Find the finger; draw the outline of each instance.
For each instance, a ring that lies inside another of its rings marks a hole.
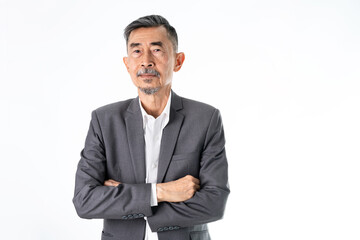
[[[120,184],[121,182],[116,181],[112,179],[107,180],[110,181],[115,184]]]
[[[112,186],[112,182],[108,180],[104,182],[104,186]]]
[[[196,191],[200,190],[200,185],[196,185],[194,186],[196,190]]]
[[[200,180],[196,178],[193,178],[193,182],[198,185],[200,185]]]
[[[198,184],[200,183],[199,179],[196,178],[191,175],[187,175],[184,177],[180,179],[186,180],[184,179],[186,179]]]
[[[121,183],[111,179],[107,180],[104,182],[105,187],[106,186],[118,186],[120,183],[121,185]]]

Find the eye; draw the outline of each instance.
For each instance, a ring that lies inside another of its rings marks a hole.
[[[134,50],[133,53],[140,53],[140,50]]]
[[[154,52],[160,52],[162,50],[160,49],[154,49]]]

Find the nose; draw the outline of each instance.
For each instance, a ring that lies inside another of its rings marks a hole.
[[[142,67],[153,67],[155,65],[153,59],[151,55],[151,53],[147,52],[143,54],[142,63]]]

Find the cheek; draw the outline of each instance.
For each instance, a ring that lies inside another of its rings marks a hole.
[[[167,73],[168,75],[172,75],[174,70],[174,63],[172,62],[168,65],[167,69]]]
[[[129,58],[128,61],[128,68],[130,71],[133,70],[137,67],[138,63],[138,61],[135,61],[137,60],[133,58]]]
[[[168,76],[172,74],[174,67],[174,61],[171,60],[173,59],[165,59],[164,63],[163,61],[164,71]]]
[[[133,65],[129,68],[129,72],[131,76],[136,76],[136,74],[138,70],[136,66],[134,65]]]

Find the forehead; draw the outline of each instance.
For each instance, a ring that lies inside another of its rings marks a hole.
[[[136,29],[131,32],[129,37],[128,44],[134,43],[147,44],[153,42],[157,42],[161,41],[162,43],[166,45],[170,43],[172,43],[171,42],[168,37],[167,31],[166,31],[165,27],[161,26],[157,27],[141,28]]]

